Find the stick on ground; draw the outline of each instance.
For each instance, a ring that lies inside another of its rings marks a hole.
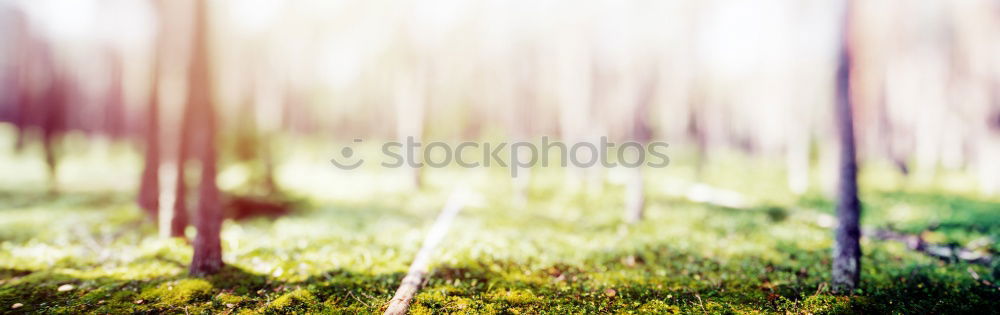
[[[450,197],[444,208],[438,216],[424,240],[422,245],[401,284],[390,301],[384,315],[399,315],[406,314],[412,300],[418,290],[423,284],[426,279],[432,254],[449,229],[452,222],[464,204],[468,193],[462,190],[456,190]]]

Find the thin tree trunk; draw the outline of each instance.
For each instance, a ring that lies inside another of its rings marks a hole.
[[[110,81],[110,85],[106,93],[106,100],[104,108],[104,117],[102,129],[107,136],[113,140],[124,138],[126,133],[125,120],[124,90],[123,83],[123,62],[121,54],[112,49],[108,49],[107,56],[109,60],[111,76]]]
[[[217,273],[223,267],[220,235],[222,219],[218,188],[216,184],[216,118],[212,103],[211,78],[208,34],[207,1],[196,1],[193,49],[189,77],[189,103],[200,110],[202,127],[202,147],[200,151],[201,179],[199,186],[199,200],[196,224],[197,234],[193,244],[194,250],[190,271],[191,275],[204,275]]]
[[[187,148],[189,136],[186,131],[182,131],[179,151],[180,151],[176,168],[176,181],[173,211],[170,228],[170,235],[173,237],[185,237],[184,231],[189,222],[187,207],[187,201],[186,196],[187,194],[185,165],[187,153]],[[188,125],[186,122],[182,125]]]
[[[149,106],[147,116],[147,121],[145,163],[140,186],[138,203],[140,207],[144,209],[153,220],[157,221],[159,210],[159,168],[160,160],[158,116],[158,106],[154,99]],[[150,99],[157,98],[154,92]]]
[[[425,114],[428,98],[427,94],[426,71],[423,70],[426,65],[421,65],[411,73],[407,73],[397,77],[396,82],[394,103],[396,107],[396,129],[398,141],[405,142],[412,136],[414,142],[421,142],[424,134]],[[423,167],[408,167],[409,179],[414,188],[418,190],[423,187],[424,181]],[[412,163],[423,163],[421,154],[414,154]]]
[[[634,224],[639,222],[643,219],[645,206],[643,175],[641,167],[630,170],[632,173],[626,187],[626,222],[630,224]]]
[[[176,163],[176,183],[173,210],[173,214],[171,220],[170,235],[174,237],[185,237],[184,232],[189,223],[189,218],[187,202],[186,163],[190,155],[189,151],[191,146],[195,114],[195,106],[190,100],[185,104],[184,113],[182,119],[178,151],[178,155]]]
[[[51,195],[55,195],[59,193],[58,180],[58,159],[55,150],[56,135],[54,131],[47,129],[43,131],[43,145],[45,162],[47,167],[48,181],[48,193]]]
[[[148,99],[146,140],[145,163],[140,185],[138,200],[139,206],[147,212],[154,222],[158,222],[160,189],[159,184],[160,151],[159,134],[159,61],[158,51],[160,47],[157,37],[153,52],[152,61]]]
[[[694,139],[696,150],[695,170],[696,180],[703,181],[705,177],[705,169],[709,158],[708,153],[708,138],[705,124],[702,120],[703,113],[699,106],[704,106],[704,103],[695,103],[693,102],[688,105],[692,107],[689,113],[689,127],[688,134]]]
[[[49,179],[49,193],[53,195],[58,194],[59,189],[58,180],[58,154],[56,146],[59,138],[65,130],[67,109],[66,104],[69,91],[69,85],[67,79],[60,69],[56,69],[55,63],[49,59],[50,67],[54,77],[53,82],[48,93],[44,98],[45,102],[41,119],[42,138],[45,160],[47,167]]]
[[[652,138],[652,129],[649,124],[648,120],[650,104],[652,103],[658,80],[657,75],[654,73],[649,75],[643,84],[639,96],[638,103],[634,109],[632,121],[632,129],[631,134],[632,140],[641,144],[645,147]],[[626,222],[632,224],[640,222],[644,216],[646,206],[643,169],[643,165],[639,165],[632,170],[631,177],[627,184],[626,191],[626,212],[625,214]],[[647,152],[643,151],[638,154],[644,154]]]
[[[843,30],[843,36],[836,79],[837,89],[837,96],[835,113],[840,147],[839,181],[837,196],[837,213],[839,220],[835,233],[835,240],[833,256],[832,287],[838,292],[849,292],[856,288],[860,279],[860,264],[861,250],[859,240],[860,235],[859,224],[861,205],[858,198],[856,149],[852,112],[851,88],[851,45],[849,33],[851,10],[850,0],[847,0]]]
[[[272,136],[261,137],[259,144],[260,148],[260,158],[263,165],[263,184],[266,194],[270,196],[276,195],[279,191],[279,188],[275,179],[275,169],[273,153],[270,143]]]
[[[14,117],[14,123],[17,128],[17,132],[14,150],[19,154],[24,148],[30,127],[29,111],[31,108],[32,97],[31,92],[31,82],[29,75],[33,69],[30,57],[32,52],[31,47],[30,35],[26,18],[22,14],[15,15],[17,29],[15,40],[11,43],[14,45],[15,71],[15,75],[16,113]]]

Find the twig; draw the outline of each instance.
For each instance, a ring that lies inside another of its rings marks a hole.
[[[427,275],[432,254],[449,229],[452,222],[462,207],[468,194],[463,190],[456,190],[451,196],[424,239],[423,243],[401,284],[390,301],[384,315],[401,315],[406,314],[413,297],[426,280],[425,276]]]
[[[817,288],[816,293],[815,291],[814,296],[819,295],[822,290],[826,289],[826,282],[822,282]]]
[[[870,230],[866,229],[863,234],[880,240],[890,240],[904,243],[908,248],[945,261],[964,261],[970,263],[985,265],[990,265],[993,259],[991,255],[978,253],[973,250],[962,247],[956,247],[931,243],[926,242],[920,235],[916,235],[906,234],[886,229]]]
[[[361,300],[357,297],[354,295],[352,291],[348,291],[348,295],[355,299],[357,301],[363,304],[367,307],[370,307],[370,305],[365,302]]]
[[[972,278],[978,282],[982,283],[984,285],[992,287],[997,289],[1000,290],[1000,286],[993,285],[990,281],[983,279],[982,280],[980,276],[970,265],[966,270],[972,277]]]
[[[967,266],[967,271],[974,279],[978,281],[980,280],[980,276],[974,271],[970,265],[968,268]]]

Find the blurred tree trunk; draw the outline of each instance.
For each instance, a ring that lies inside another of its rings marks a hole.
[[[396,129],[398,141],[405,143],[412,137],[414,143],[422,142],[425,131],[425,119],[428,97],[428,89],[426,65],[420,64],[410,73],[400,75],[396,78],[394,102],[396,117]],[[410,180],[414,188],[421,189],[424,183],[423,167],[411,167],[407,166]],[[414,154],[412,163],[423,163],[422,156],[418,150],[418,154]]]
[[[500,102],[495,105],[497,108],[504,109],[507,131],[512,143],[530,141],[531,136],[538,128],[537,124],[533,118],[538,115],[537,88],[537,79],[538,73],[534,72],[535,56],[531,54],[515,55],[505,62],[513,65],[520,64],[532,66],[513,66],[503,65],[502,82],[494,84],[506,84],[503,88],[507,90],[498,93],[497,97]],[[526,168],[518,169],[517,176],[511,178],[513,196],[513,202],[516,207],[522,208],[527,204],[534,164]],[[513,152],[519,161],[531,159],[533,157],[521,153],[526,151],[517,150],[520,152]],[[510,167],[515,167],[513,160]]]
[[[191,109],[199,110],[202,135],[200,146],[201,178],[199,186],[199,198],[196,225],[197,233],[194,243],[194,253],[190,269],[192,275],[214,274],[222,268],[220,232],[222,220],[222,212],[220,208],[219,192],[216,182],[216,118],[212,103],[212,97],[208,27],[207,1],[202,0],[195,3],[193,49],[189,72],[189,88],[188,101]]]
[[[151,52],[151,64],[149,80],[148,103],[146,120],[145,161],[139,189],[138,203],[141,208],[147,212],[154,222],[158,222],[159,208],[159,196],[160,192],[159,181],[160,152],[159,129],[159,81],[160,69],[159,52],[162,47],[159,35],[155,35],[153,40],[154,46]],[[159,13],[159,4],[157,0],[153,0],[153,8]],[[164,24],[160,23],[161,29]]]
[[[273,74],[261,75],[268,72],[253,68],[251,64],[247,66],[254,72],[246,87],[249,97],[244,98],[241,102],[236,125],[235,148],[236,156],[240,161],[249,165],[253,171],[250,181],[252,192],[261,189],[266,196],[274,196],[280,191],[274,178],[273,154],[270,142],[274,141],[274,136],[278,127],[276,123],[269,122],[267,116],[260,114],[272,112],[274,107],[284,107],[286,102],[291,102],[285,87],[286,81],[273,79]],[[278,103],[269,102],[269,96],[261,97],[258,91],[273,91],[267,94],[281,95]],[[280,119],[280,115],[273,115],[272,119]]]
[[[29,127],[29,120],[28,115],[30,108],[31,94],[29,75],[31,70],[30,65],[29,58],[31,51],[29,48],[31,46],[29,25],[24,14],[18,11],[18,14],[14,15],[15,35],[12,42],[13,48],[15,82],[13,90],[15,94],[15,113],[13,122],[17,130],[15,145],[14,150],[19,153],[23,150],[26,140]]]
[[[25,26],[18,56],[17,111],[15,122],[19,130],[14,150],[21,150],[35,130],[40,138],[47,172],[49,194],[58,193],[58,155],[56,147],[59,138],[66,129],[66,122],[68,95],[72,86],[59,63],[50,44],[31,34],[30,29]]]
[[[52,76],[52,82],[42,99],[41,111],[35,113],[40,115],[39,120],[41,124],[43,148],[49,179],[49,194],[58,194],[58,154],[56,146],[59,138],[66,128],[67,103],[70,86],[68,80],[52,54],[48,53],[45,59]]]
[[[704,178],[705,169],[709,158],[708,153],[708,137],[706,129],[707,127],[704,121],[704,111],[705,102],[700,91],[696,90],[694,96],[688,103],[689,108],[688,115],[688,124],[687,136],[693,139],[696,148],[695,169],[696,181],[702,181]]]
[[[113,48],[108,47],[106,54],[110,64],[108,68],[111,76],[106,96],[102,129],[109,138],[114,140],[124,138],[127,133],[125,123],[125,112],[123,79],[124,63],[122,55]]]
[[[187,198],[186,167],[187,161],[190,155],[189,151],[191,146],[196,108],[190,99],[185,105],[181,126],[176,169],[175,195],[170,230],[170,235],[174,237],[185,237],[185,228],[189,225]]]
[[[652,129],[649,124],[648,119],[650,115],[650,106],[653,100],[657,85],[657,78],[655,72],[647,77],[643,83],[636,106],[633,113],[631,139],[646,147],[652,137]],[[643,165],[640,165],[632,169],[631,179],[628,181],[626,189],[626,211],[625,216],[628,223],[637,223],[643,219],[646,205],[644,191],[644,178],[642,169]],[[638,154],[646,154],[645,149]]]
[[[859,224],[861,205],[858,198],[856,147],[852,109],[851,88],[851,48],[850,34],[851,2],[847,0],[838,68],[836,74],[836,107],[835,112],[840,148],[839,179],[837,198],[837,213],[839,221],[835,234],[832,280],[834,290],[840,292],[849,292],[856,288],[860,279],[860,264],[861,250],[859,240],[860,235]]]

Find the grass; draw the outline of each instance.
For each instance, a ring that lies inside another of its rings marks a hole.
[[[907,249],[903,244],[864,238],[862,286],[851,295],[833,295],[828,289],[832,232],[820,222],[832,212],[832,203],[819,192],[796,198],[782,189],[781,172],[751,159],[717,160],[700,175],[706,182],[756,198],[745,208],[728,208],[697,203],[660,188],[694,178],[692,168],[680,163],[647,178],[648,214],[644,221],[632,226],[622,223],[623,187],[615,182],[618,174],[609,172],[606,183],[568,186],[562,173],[551,169],[534,171],[526,204],[511,202],[512,188],[501,170],[476,170],[461,174],[449,169],[429,173],[429,188],[423,191],[369,189],[379,195],[352,198],[311,193],[288,182],[314,180],[312,191],[378,184],[331,171],[314,171],[315,176],[301,177],[303,161],[279,173],[282,183],[308,200],[291,215],[272,220],[226,221],[222,235],[226,268],[218,275],[198,279],[185,275],[192,250],[184,241],[157,238],[155,228],[133,205],[131,191],[115,189],[72,189],[72,178],[59,198],[47,196],[41,189],[16,187],[6,180],[0,199],[0,313],[171,313],[204,314],[374,313],[382,311],[401,280],[423,236],[448,194],[448,187],[462,180],[484,195],[480,201],[463,210],[436,255],[431,278],[410,307],[413,314],[447,313],[548,314],[583,313],[815,313],[998,313],[1000,267],[941,261]],[[931,241],[970,247],[977,244],[996,256],[1000,225],[997,200],[937,187],[889,187],[865,178],[863,225],[925,234]],[[135,166],[121,166],[124,176],[134,176]],[[993,285],[974,280],[971,270]],[[71,160],[67,167],[85,164]]]

